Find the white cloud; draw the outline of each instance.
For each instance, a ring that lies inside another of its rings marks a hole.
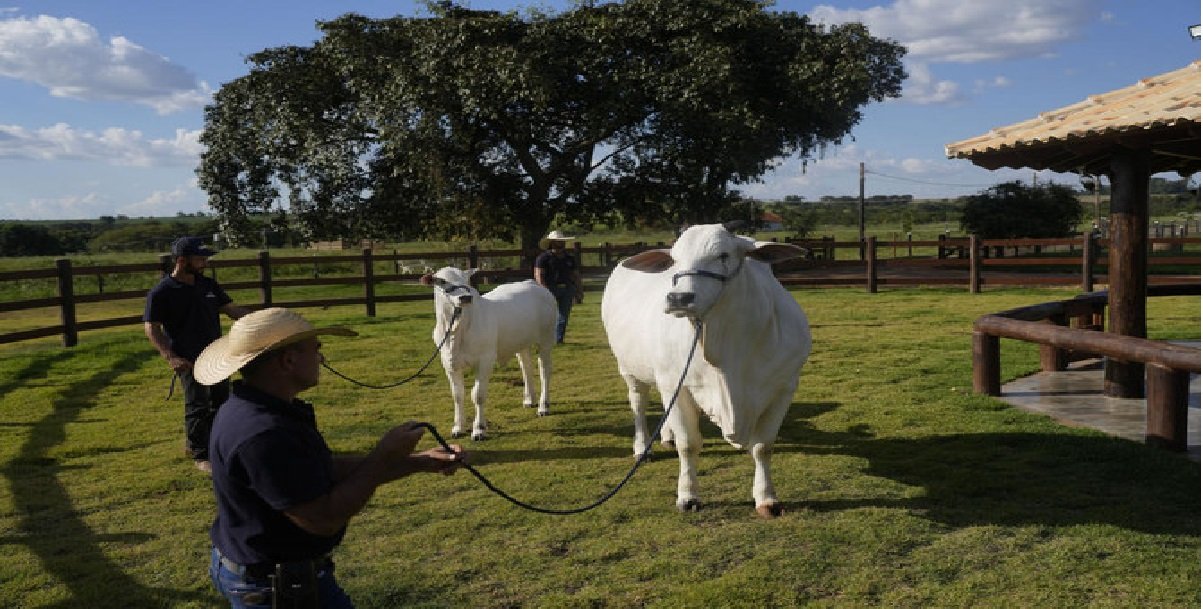
[[[908,62],[906,69],[909,76],[903,85],[902,100],[917,104],[940,104],[957,103],[963,100],[959,85],[952,81],[936,79],[926,64]]]
[[[0,202],[0,217],[31,220],[50,220],[95,218],[112,212],[113,207],[112,202],[94,192],[81,195],[72,195],[50,198],[35,198],[22,202]]]
[[[98,161],[115,165],[140,167],[195,164],[203,148],[199,140],[201,131],[177,129],[173,139],[146,139],[141,131],[118,128],[110,128],[97,132],[76,129],[64,123],[59,123],[49,127],[31,130],[17,125],[0,125],[0,159],[7,158],[43,160],[79,160]]]
[[[34,18],[19,17],[0,20],[0,76],[32,82],[48,88],[52,95],[92,101],[115,101],[149,105],[161,114],[202,106],[210,99],[212,90],[189,70],[120,36],[104,41],[93,26],[73,18],[59,18],[42,15]]]
[[[969,63],[1053,55],[1058,45],[1079,37],[1086,26],[1101,15],[1102,0],[1012,0],[1005,2],[950,0],[896,0],[893,4],[865,9],[841,9],[826,5],[817,6],[810,14],[817,21],[828,23],[864,22],[874,35],[894,39],[908,48],[908,56],[916,61]]]
[[[155,191],[141,201],[117,208],[117,213],[133,217],[156,217],[173,216],[178,212],[193,212],[204,208],[206,201],[205,194],[196,187],[195,179],[190,184],[178,187],[172,190],[161,190]]]

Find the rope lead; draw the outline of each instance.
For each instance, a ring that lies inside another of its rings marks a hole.
[[[547,508],[533,505],[522,501],[505,492],[490,481],[471,464],[465,463],[462,465],[487,488],[494,493],[513,504],[524,509],[548,515],[570,515],[582,513],[600,506],[614,496],[633,476],[639,467],[650,458],[655,438],[658,437],[669,415],[677,400],[696,350],[701,335],[701,323],[695,321],[695,336],[684,367],[672,397],[654,432],[650,435],[645,449],[628,472],[618,484],[592,503],[581,507],[566,509]],[[427,429],[441,447],[449,452],[453,452],[450,446],[431,423],[422,422],[417,425]]]

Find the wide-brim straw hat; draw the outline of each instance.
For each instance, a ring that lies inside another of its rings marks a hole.
[[[318,328],[293,311],[279,307],[272,307],[250,313],[234,321],[228,334],[214,341],[203,351],[194,364],[193,374],[197,381],[204,385],[212,385],[226,379],[253,359],[267,351],[305,340],[318,335],[356,336],[356,332],[348,328],[337,326]]]
[[[546,242],[557,241],[564,241],[573,240],[577,237],[567,235],[562,232],[558,230],[552,230],[545,238]]]

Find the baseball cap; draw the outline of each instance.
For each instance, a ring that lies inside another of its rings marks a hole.
[[[216,254],[216,251],[210,249],[205,246],[202,238],[193,236],[187,236],[177,239],[172,246],[172,254],[174,257],[185,256],[212,256]]]

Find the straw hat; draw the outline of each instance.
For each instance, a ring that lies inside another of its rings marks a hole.
[[[194,376],[202,385],[213,385],[227,378],[257,356],[269,350],[305,340],[318,335],[356,336],[356,332],[344,327],[316,328],[298,314],[285,308],[272,307],[250,313],[234,321],[229,334],[211,343],[196,360],[193,371]]]
[[[545,237],[545,241],[549,242],[556,241],[564,241],[573,240],[577,237],[566,235],[558,230],[553,230]]]

